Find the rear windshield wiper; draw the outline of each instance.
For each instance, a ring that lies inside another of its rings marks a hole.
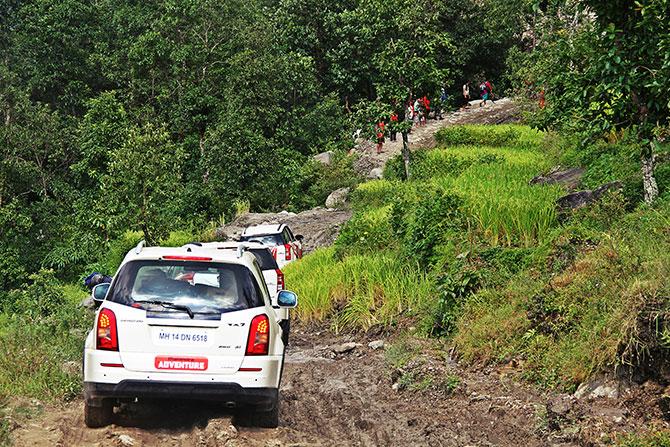
[[[194,314],[192,310],[188,306],[175,304],[171,302],[166,301],[154,300],[141,300],[139,301],[135,301],[135,303],[146,304],[151,304],[163,306],[163,307],[172,309],[185,311],[192,320],[194,318]]]

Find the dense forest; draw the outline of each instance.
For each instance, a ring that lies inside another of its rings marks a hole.
[[[299,209],[323,203],[328,188],[314,188],[324,175],[308,156],[325,150],[350,148],[352,130],[366,126],[376,113],[411,95],[436,95],[445,86],[456,96],[463,80],[488,76],[503,81],[508,50],[520,46],[524,2],[426,1],[236,1],[181,0],[160,2],[102,1],[3,0],[0,6],[0,152],[1,289],[6,291],[21,285],[31,273],[44,266],[72,279],[82,273],[82,267],[97,260],[108,244],[128,230],[140,230],[149,241],[156,242],[175,229],[196,228],[231,217],[237,201],[248,202],[253,210]]]

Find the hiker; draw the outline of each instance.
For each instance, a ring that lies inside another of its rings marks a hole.
[[[436,119],[438,119],[442,120],[443,118],[443,112],[447,107],[448,95],[445,88],[443,87],[441,88],[440,101],[440,105],[436,110]]]
[[[413,106],[413,119],[415,126],[419,127],[421,120],[421,109],[422,107],[420,98],[417,98],[414,103]]]
[[[485,82],[489,96],[490,101],[495,104],[493,89],[493,86],[491,82],[487,80]]]
[[[396,137],[398,129],[398,116],[395,111],[392,111],[390,117],[389,130],[390,136],[390,140],[392,141],[396,141],[397,139]]]
[[[480,107],[484,106],[489,98],[489,91],[487,85],[487,81],[482,81],[482,82],[479,86],[480,91],[480,95],[482,100],[480,103]]]
[[[429,117],[430,111],[430,101],[426,95],[424,95],[423,100],[423,104],[425,112],[424,113],[423,120],[423,124],[425,125]]]
[[[411,97],[406,101],[404,121],[412,123],[414,116],[414,110],[411,98]],[[407,128],[409,128],[406,133],[411,133],[411,125],[407,125],[406,129]]]
[[[385,141],[384,134],[385,136],[385,124],[383,120],[381,120],[377,123],[376,127],[377,147],[377,154],[383,153],[382,152],[382,148],[383,144]]]
[[[466,104],[465,103],[466,107],[469,103],[470,99],[470,82],[469,80],[463,85],[462,90],[463,98]]]

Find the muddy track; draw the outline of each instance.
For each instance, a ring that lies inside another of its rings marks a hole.
[[[547,395],[514,379],[517,373],[513,366],[473,371],[446,356],[442,345],[437,349],[427,340],[405,340],[398,343],[413,343],[418,353],[398,370],[386,358],[392,339],[384,339],[385,347],[371,349],[368,338],[330,335],[326,332],[297,329],[288,350],[282,387],[280,428],[274,429],[235,428],[233,416],[219,404],[164,401],[134,403],[122,406],[114,416],[114,425],[100,429],[87,429],[83,422],[83,402],[78,400],[61,407],[46,407],[36,421],[24,421],[13,433],[16,446],[36,447],[57,446],[181,446],[185,447],[244,446],[542,446],[596,445],[602,435],[637,430],[644,419],[630,402],[639,400],[644,387],[627,391],[627,399],[600,399],[580,401],[568,395]],[[557,400],[566,404],[561,414],[546,411]],[[407,375],[415,379],[400,386]],[[343,343],[358,343],[353,349]]]

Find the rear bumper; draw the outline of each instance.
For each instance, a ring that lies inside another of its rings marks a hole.
[[[84,383],[86,401],[91,406],[101,406],[103,398],[176,399],[186,399],[216,401],[233,404],[237,407],[254,407],[262,411],[271,410],[276,404],[278,397],[278,388],[245,388],[235,383],[170,382],[150,381],[124,380],[116,384],[88,382]]]

